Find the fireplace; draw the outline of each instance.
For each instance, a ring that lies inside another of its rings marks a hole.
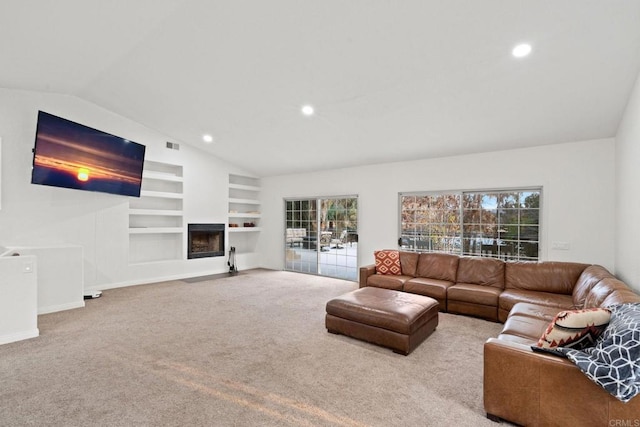
[[[208,257],[213,257],[224,256],[225,244],[225,224],[188,224],[188,259]]]

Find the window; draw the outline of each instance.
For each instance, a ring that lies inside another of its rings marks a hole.
[[[540,221],[540,204],[541,188],[527,189],[436,193],[400,193],[400,247],[406,250],[422,252],[441,252],[465,255],[494,257],[509,260],[537,260],[539,251]]]

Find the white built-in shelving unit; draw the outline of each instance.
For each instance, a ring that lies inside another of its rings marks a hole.
[[[260,223],[261,219],[260,186],[260,180],[256,177],[234,174],[229,174],[228,226],[229,247],[235,247],[238,255],[237,262],[238,268],[243,269],[248,266],[256,264],[257,256],[256,250],[258,238],[261,230]]]
[[[139,263],[183,259],[184,226],[183,221],[183,166],[155,161],[145,160],[140,198],[131,198],[129,204],[129,263]]]
[[[261,231],[259,224],[261,216],[259,195],[260,193],[260,182],[258,178],[240,175],[229,174],[229,233],[253,232],[257,232]],[[253,224],[253,226],[245,226],[245,224]]]

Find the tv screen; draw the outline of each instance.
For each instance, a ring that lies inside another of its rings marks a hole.
[[[145,146],[74,122],[39,110],[38,116],[31,183],[37,184],[139,197],[141,184],[145,150]]]

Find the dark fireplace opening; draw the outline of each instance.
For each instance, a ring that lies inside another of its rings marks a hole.
[[[208,257],[213,257],[224,256],[225,240],[224,242],[225,224],[188,224],[188,259]]]

